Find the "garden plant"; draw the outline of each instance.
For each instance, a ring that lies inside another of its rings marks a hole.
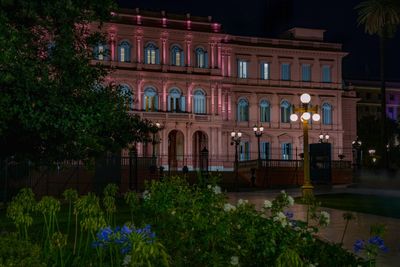
[[[10,223],[8,231],[0,235],[0,244],[5,244],[11,240],[16,244],[12,247],[5,246],[0,249],[0,266],[292,266],[368,266],[368,262],[338,245],[319,240],[316,234],[319,228],[329,224],[329,214],[310,204],[308,221],[293,220],[293,214],[286,209],[295,202],[284,190],[273,201],[265,200],[263,207],[259,210],[246,200],[241,199],[236,203],[229,203],[226,195],[217,184],[218,177],[213,177],[196,185],[190,185],[183,177],[166,177],[161,181],[153,181],[147,185],[141,197],[133,191],[120,196],[117,185],[107,185],[101,197],[91,193],[81,196],[71,189],[66,190],[62,201],[50,196],[46,196],[37,201],[30,189],[23,189],[8,205],[7,215]]]

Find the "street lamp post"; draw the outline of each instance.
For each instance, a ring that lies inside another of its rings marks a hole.
[[[360,150],[362,143],[358,138],[358,135],[355,140],[352,141],[352,146],[354,153],[354,159],[353,157],[354,164],[357,169],[360,167]]]
[[[258,148],[258,162],[257,164],[259,169],[261,165],[261,161],[260,146],[260,139],[263,134],[264,128],[261,124],[260,126],[254,125],[253,129],[254,133],[257,138]]]
[[[330,136],[326,133],[327,134],[320,133],[319,138],[319,142],[322,143],[328,143]]]
[[[320,121],[320,115],[316,112],[318,112],[318,106],[310,107],[309,104],[311,100],[311,95],[305,93],[300,96],[300,99],[302,104],[299,108],[294,108],[294,112],[301,113],[300,120],[302,121],[303,129],[303,146],[304,160],[303,164],[304,174],[304,180],[302,188],[302,197],[313,196],[313,187],[311,183],[310,176],[309,152],[308,135],[308,128],[309,120]],[[290,115],[290,120],[294,122],[298,120],[298,115],[294,113]],[[310,112],[314,113],[312,117]]]
[[[235,145],[235,188],[236,192],[238,188],[238,147],[240,143],[242,135],[243,134],[239,131],[232,131],[231,134],[231,145]]]

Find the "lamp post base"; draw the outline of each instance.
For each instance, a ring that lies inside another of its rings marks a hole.
[[[313,188],[315,188],[311,185],[304,185],[301,187],[302,193],[302,197],[304,198],[308,198],[313,196],[314,195],[313,192]]]

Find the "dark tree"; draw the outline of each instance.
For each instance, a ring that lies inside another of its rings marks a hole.
[[[115,8],[113,0],[6,0],[0,2],[0,158],[13,157],[19,159],[28,159],[35,162],[71,159],[85,159],[109,151],[117,151],[131,143],[141,141],[148,131],[148,123],[135,116],[129,115],[124,106],[129,96],[119,91],[117,86],[111,84],[104,79],[109,70],[100,64],[92,65],[92,48],[95,44],[105,41],[105,36],[99,33],[102,22],[109,19],[110,11]],[[99,27],[93,27],[92,22],[100,22]]]

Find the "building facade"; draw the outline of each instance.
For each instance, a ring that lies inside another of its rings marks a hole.
[[[180,168],[186,165],[190,170],[199,168],[201,151],[205,148],[209,151],[209,170],[232,170],[236,147],[231,144],[231,132],[235,130],[243,133],[239,147],[239,160],[258,159],[258,143],[253,131],[253,125],[263,125],[264,132],[260,140],[261,157],[268,159],[300,159],[299,154],[303,152],[303,133],[300,122],[291,122],[289,118],[294,111],[294,106],[299,106],[301,93],[310,93],[312,106],[318,105],[321,121],[311,123],[309,133],[310,143],[318,143],[320,133],[329,134],[332,145],[332,159],[337,159],[340,153],[348,160],[352,159],[351,142],[356,136],[356,92],[342,87],[342,58],[346,55],[339,44],[323,42],[323,30],[296,28],[289,30],[282,39],[237,36],[221,32],[221,24],[213,22],[211,18],[171,15],[130,10],[123,10],[110,22],[105,24],[103,28],[108,37],[108,42],[94,47],[94,63],[101,62],[114,68],[109,78],[131,92],[132,96],[129,105],[130,112],[163,125],[157,136],[157,143],[154,150],[160,164],[167,169]],[[151,156],[153,149],[151,144],[137,144],[139,155]]]
[[[381,87],[380,81],[349,80],[346,83],[349,89],[356,91],[356,96],[360,99],[357,103],[357,118],[358,122],[362,117],[368,116],[372,116],[379,119],[381,112]],[[387,117],[393,120],[397,121],[400,116],[400,82],[386,82],[386,111]]]

